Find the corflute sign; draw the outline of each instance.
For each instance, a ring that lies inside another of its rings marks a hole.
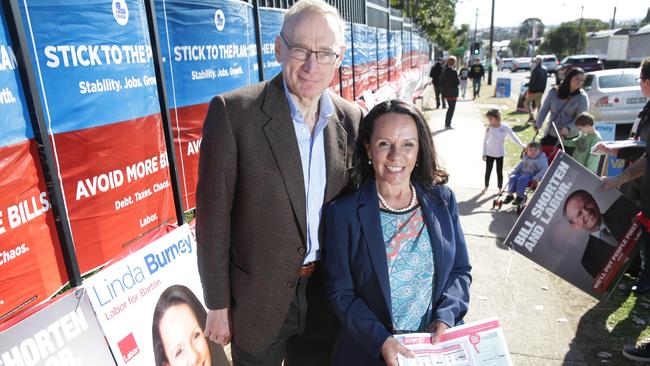
[[[48,195],[31,126],[19,77],[14,52],[8,36],[3,10],[0,8],[0,129],[0,201],[0,323],[17,312],[39,303],[58,291],[68,279],[64,268]]]
[[[106,262],[117,255],[135,239],[169,221],[175,221],[173,198],[159,107],[153,63],[144,6],[141,0],[107,0],[90,2],[81,0],[30,0],[21,2],[24,22],[31,45],[32,56],[48,128],[55,150],[57,172],[60,176],[75,246],[81,271],[86,272]]]

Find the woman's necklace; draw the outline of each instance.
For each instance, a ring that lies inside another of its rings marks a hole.
[[[411,195],[411,199],[409,203],[406,207],[398,209],[391,207],[380,193],[377,191],[378,198],[382,206],[388,210],[394,212],[399,212],[397,213],[405,212],[411,209],[417,205],[417,194],[415,189],[413,185],[411,184],[410,183]]]

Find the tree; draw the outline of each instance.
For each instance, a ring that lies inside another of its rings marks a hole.
[[[584,18],[581,20],[579,19],[572,22],[577,25],[582,27],[583,31],[588,32],[594,32],[607,29],[609,28],[609,24],[601,20],[597,19]]]
[[[521,39],[514,39],[510,41],[510,45],[509,46],[511,50],[514,57],[518,57],[527,55],[528,49],[528,44],[525,40]]]
[[[417,24],[424,33],[428,35],[429,39],[444,49],[453,51],[456,47],[456,32],[454,25],[456,0],[391,0],[391,7],[403,9],[406,16],[411,17],[413,23]]]
[[[548,32],[543,42],[540,46],[540,52],[558,55],[560,59],[566,56],[577,52],[585,48],[586,42],[586,36],[585,31],[578,26],[575,22],[568,22],[560,24],[560,26]]]
[[[518,34],[518,38],[523,39],[528,39],[533,37],[533,27],[536,27],[536,33],[535,38],[539,39],[543,36],[545,27],[542,21],[538,18],[528,18],[521,23]]]

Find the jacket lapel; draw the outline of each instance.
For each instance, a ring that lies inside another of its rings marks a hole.
[[[362,232],[368,247],[371,261],[379,282],[387,307],[392,319],[392,306],[385,245],[383,238],[383,233],[380,221],[380,213],[375,182],[372,178],[362,186],[359,199],[358,216],[362,228]]]
[[[424,218],[434,254],[435,278],[434,301],[440,297],[443,287],[443,277],[438,273],[444,273],[443,265],[446,263],[444,256],[447,247],[450,245],[451,239],[448,235],[453,235],[453,233],[443,233],[439,222],[435,217],[445,217],[447,209],[446,204],[439,198],[435,198],[424,190],[419,184],[414,183],[421,207],[422,214]]]
[[[347,152],[347,133],[341,124],[338,115],[337,105],[332,102],[336,111],[329,116],[327,125],[324,131],[326,166],[326,186],[324,198],[326,203],[331,201],[340,191],[345,183],[345,179]]]
[[[304,245],[306,241],[306,203],[304,181],[300,153],[287,100],[283,87],[282,74],[279,74],[267,84],[262,110],[272,118],[264,124],[263,130],[283,179],[287,194],[291,203],[294,214],[299,224]]]

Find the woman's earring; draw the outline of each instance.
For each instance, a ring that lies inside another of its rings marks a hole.
[[[416,161],[415,167],[418,167],[419,163],[419,162]]]
[[[368,165],[372,165],[372,160],[370,159],[368,159]]]

